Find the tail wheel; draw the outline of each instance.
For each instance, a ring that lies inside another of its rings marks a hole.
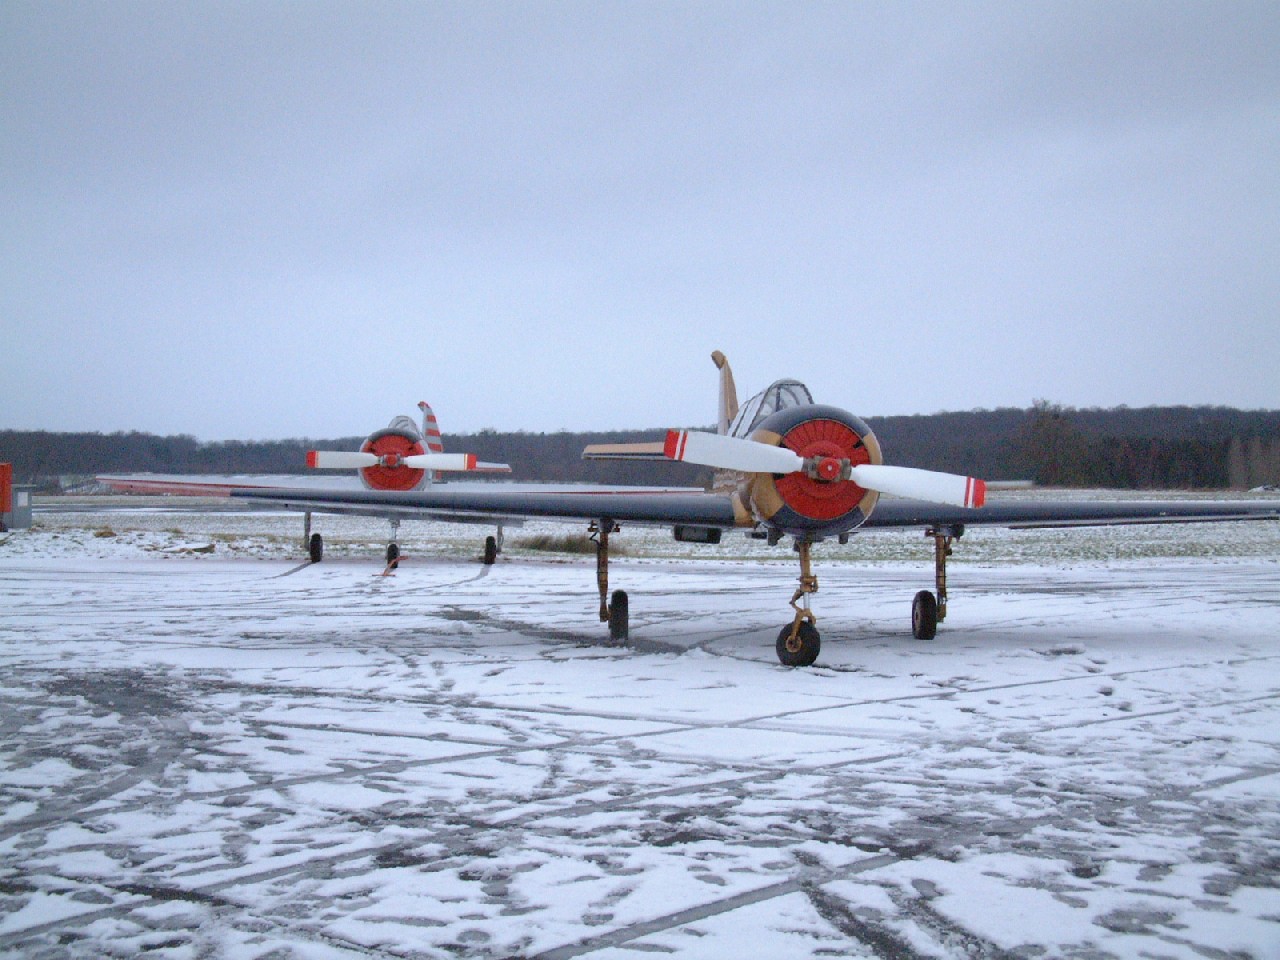
[[[310,538],[308,542],[308,552],[310,562],[314,564],[322,561],[323,557],[323,540],[321,534],[315,533]]]
[[[627,592],[621,590],[617,590],[612,593],[609,609],[609,631],[611,640],[619,643],[627,640],[629,635],[629,604]]]
[[[788,624],[782,628],[777,638],[776,650],[779,661],[785,666],[811,666],[820,654],[820,633],[810,621],[800,621],[793,640],[792,635],[794,624]]]
[[[495,563],[497,558],[497,544],[495,536],[489,536],[485,539],[483,554],[483,563],[486,565],[491,565]]]
[[[915,595],[912,605],[912,629],[913,635],[916,639],[925,640],[935,639],[938,620],[938,610],[937,601],[933,593],[923,589]]]

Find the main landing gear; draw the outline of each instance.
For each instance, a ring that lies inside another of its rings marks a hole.
[[[615,643],[623,643],[629,638],[629,605],[627,592],[618,589],[609,596],[608,561],[608,547],[610,534],[620,528],[610,519],[602,519],[591,524],[588,531],[596,545],[597,567],[597,580],[600,598],[600,621],[609,624],[610,639]]]
[[[486,537],[483,548],[482,561],[484,565],[493,565],[502,551],[504,543],[504,528],[500,522],[496,527],[495,535]]]
[[[935,638],[938,624],[944,620],[946,615],[947,593],[946,558],[952,555],[952,543],[963,536],[964,530],[963,524],[926,529],[926,536],[933,538],[935,553],[935,582],[936,594],[926,590],[919,591],[912,600],[912,632],[915,639],[927,640]]]
[[[385,552],[386,566],[382,575],[389,576],[398,568],[401,557],[401,553],[398,543],[398,532],[400,524],[400,520],[392,517],[389,521],[390,527],[390,536],[388,545]]]
[[[780,662],[786,666],[810,666],[820,653],[820,635],[816,627],[816,618],[810,610],[809,596],[818,591],[818,581],[811,568],[811,541],[797,539],[795,548],[799,555],[801,570],[799,580],[800,584],[790,602],[795,614],[792,622],[782,628],[777,638],[776,651]]]
[[[310,511],[304,511],[303,547],[307,551],[309,562],[313,564],[321,562],[323,558],[323,537],[318,533],[312,533],[312,515]]]
[[[303,547],[307,551],[309,562],[313,564],[322,562],[324,553],[324,542],[321,533],[312,533],[312,514],[308,510],[304,515]],[[397,569],[401,560],[406,559],[398,544],[398,533],[401,521],[397,518],[390,518],[390,537],[385,553],[386,566],[382,575],[389,575]],[[485,565],[493,565],[501,553],[504,541],[504,530],[502,524],[497,524],[496,535],[488,536],[484,541],[482,560]]]

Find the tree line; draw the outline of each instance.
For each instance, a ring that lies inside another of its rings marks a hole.
[[[868,419],[890,463],[1002,479],[1028,479],[1042,485],[1147,488],[1243,489],[1280,482],[1280,411],[1246,411],[1221,407],[1178,407],[1074,409],[1039,400],[1027,409],[1009,408]],[[138,432],[80,433],[0,430],[0,461],[14,463],[15,481],[54,491],[101,473],[304,473],[308,449],[356,450],[364,437],[203,442],[189,435],[161,436]],[[695,486],[708,484],[711,471],[682,464],[624,461],[582,461],[580,452],[588,444],[657,441],[665,437],[665,429],[576,433],[503,432],[492,430],[446,436],[446,449],[475,453],[480,459],[511,464],[509,479],[522,481]]]

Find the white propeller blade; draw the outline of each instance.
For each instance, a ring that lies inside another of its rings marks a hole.
[[[867,464],[852,466],[851,479],[861,487],[896,496],[964,507],[982,507],[985,501],[985,482],[974,478],[912,468]]]
[[[378,465],[379,459],[376,455],[369,453],[345,451],[310,451],[307,455],[307,466],[312,468],[329,469],[351,469],[368,467]]]
[[[472,454],[425,453],[398,458],[394,464],[390,462],[391,457],[384,459],[372,453],[344,451],[310,451],[307,456],[307,465],[312,468],[329,469],[355,469],[379,466],[403,466],[414,469],[426,469],[440,471],[468,471],[477,469],[477,458]]]
[[[468,471],[475,470],[477,465],[477,457],[472,454],[425,453],[425,454],[405,456],[401,462],[407,467],[417,469],[426,469],[440,471]]]
[[[804,459],[789,449],[724,435],[693,431],[670,430],[667,436],[663,454],[670,459],[724,469],[748,472],[785,474],[803,470]]]
[[[770,445],[747,439],[701,432],[672,430],[668,432],[663,454],[669,459],[743,472],[784,474],[805,470],[805,459],[788,448]],[[965,507],[981,507],[985,501],[985,483],[974,478],[913,468],[864,464],[851,466],[850,479],[863,488],[897,496]],[[834,474],[836,461],[830,460]]]

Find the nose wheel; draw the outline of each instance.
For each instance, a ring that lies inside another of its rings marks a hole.
[[[820,653],[820,634],[816,627],[816,618],[810,610],[809,597],[818,590],[818,581],[811,569],[811,542],[797,539],[796,549],[799,554],[801,569],[798,588],[792,598],[791,605],[795,612],[792,622],[782,628],[777,639],[776,652],[780,662],[785,666],[808,666],[814,663]]]

